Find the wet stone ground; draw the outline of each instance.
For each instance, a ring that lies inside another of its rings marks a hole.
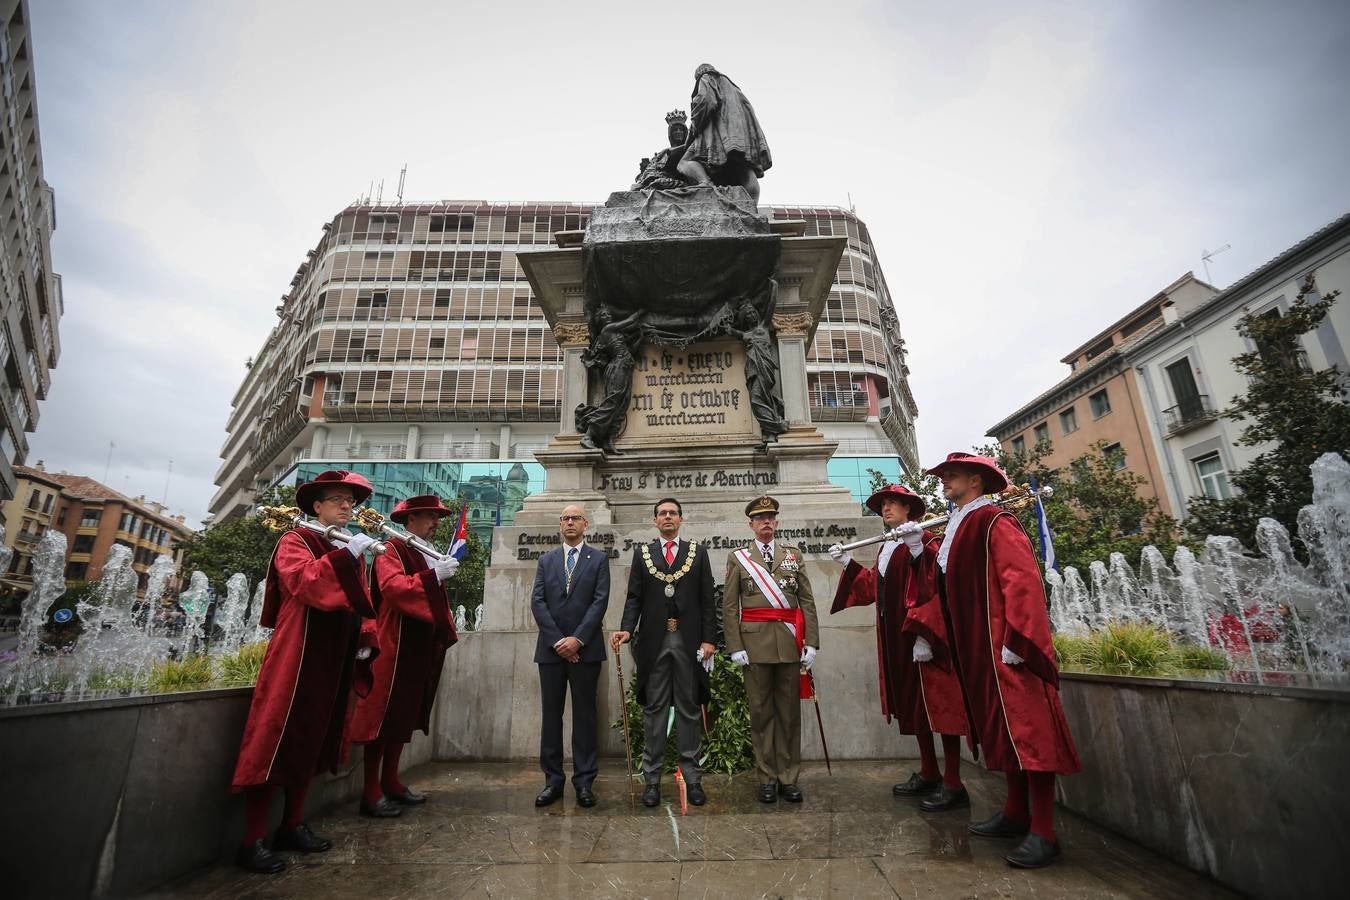
[[[252,875],[224,864],[163,887],[154,897],[266,898],[301,897],[325,898],[501,897],[522,898],[589,897],[844,897],[852,899],[893,897],[1175,898],[1189,900],[1235,896],[1216,884],[1060,809],[1056,823],[1065,858],[1039,872],[1013,870],[1001,859],[1014,843],[970,837],[965,824],[989,816],[1003,800],[1002,777],[966,767],[973,809],[921,815],[915,801],[892,798],[890,784],[909,776],[909,764],[852,762],[836,764],[830,777],[822,765],[807,765],[799,782],[806,796],[804,804],[759,804],[754,775],[704,778],[710,802],[681,816],[672,781],[663,783],[663,805],[653,809],[629,803],[627,789],[612,760],[594,788],[600,803],[590,810],[576,807],[570,785],[565,799],[540,811],[532,805],[543,779],[535,767],[522,763],[476,764],[433,763],[410,771],[404,780],[429,794],[429,802],[393,820],[359,819],[354,802],[309,823],[335,844],[330,852],[308,856],[286,854],[290,866],[278,876]]]

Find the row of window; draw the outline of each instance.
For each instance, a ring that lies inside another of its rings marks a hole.
[[[1095,421],[1111,412],[1111,405],[1107,388],[1102,389],[1088,397],[1090,413]],[[1071,405],[1066,409],[1060,412],[1058,417],[1062,435],[1069,435],[1079,430],[1075,405]],[[1043,421],[1032,429],[1034,444],[1041,444],[1050,440],[1049,424]],[[1019,435],[1012,440],[1013,453],[1026,453],[1026,442],[1024,437]]]

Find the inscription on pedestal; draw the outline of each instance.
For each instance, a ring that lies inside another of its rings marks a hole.
[[[746,387],[744,347],[737,341],[717,341],[693,345],[684,350],[673,350],[649,343],[641,347],[633,369],[631,398],[625,426],[618,443],[622,447],[654,447],[684,444],[758,443],[759,432]]]

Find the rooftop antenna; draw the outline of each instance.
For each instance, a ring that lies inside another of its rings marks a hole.
[[[167,499],[169,492],[170,483],[173,470],[173,461],[171,457],[168,461],[168,471],[166,477],[166,481],[161,506],[167,508]]]
[[[402,204],[404,193],[405,182],[407,171],[407,164],[405,161],[400,173],[397,192],[397,198],[398,204]]]
[[[379,183],[379,187],[378,192],[376,196],[375,204],[378,205],[381,203],[384,184],[384,180],[382,178]]]
[[[1214,251],[1202,250],[1202,262],[1204,266],[1206,274],[1206,282],[1213,284],[1210,274],[1210,268],[1209,264],[1212,258],[1230,249],[1232,244],[1226,244]]]
[[[370,205],[370,200],[372,195],[374,191],[374,180],[372,179],[368,187],[368,190],[365,199],[365,205]]]
[[[856,210],[851,196],[851,192],[845,192],[848,199],[849,209],[850,213],[856,214]]]
[[[105,471],[103,481],[106,484],[109,478],[111,461],[115,444],[113,441],[109,441],[107,459],[105,465]]]

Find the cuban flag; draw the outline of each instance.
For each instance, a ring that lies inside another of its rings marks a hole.
[[[467,518],[468,506],[466,501],[462,506],[453,540],[447,554],[457,560],[463,561],[467,553]]]
[[[1059,571],[1054,549],[1051,532],[1040,495],[1036,493],[1034,505],[1037,525],[1038,539],[1041,546],[1042,560],[1047,571],[1052,570]],[[1038,491],[1037,481],[1033,476],[1030,480],[1030,485],[1033,491]]]

